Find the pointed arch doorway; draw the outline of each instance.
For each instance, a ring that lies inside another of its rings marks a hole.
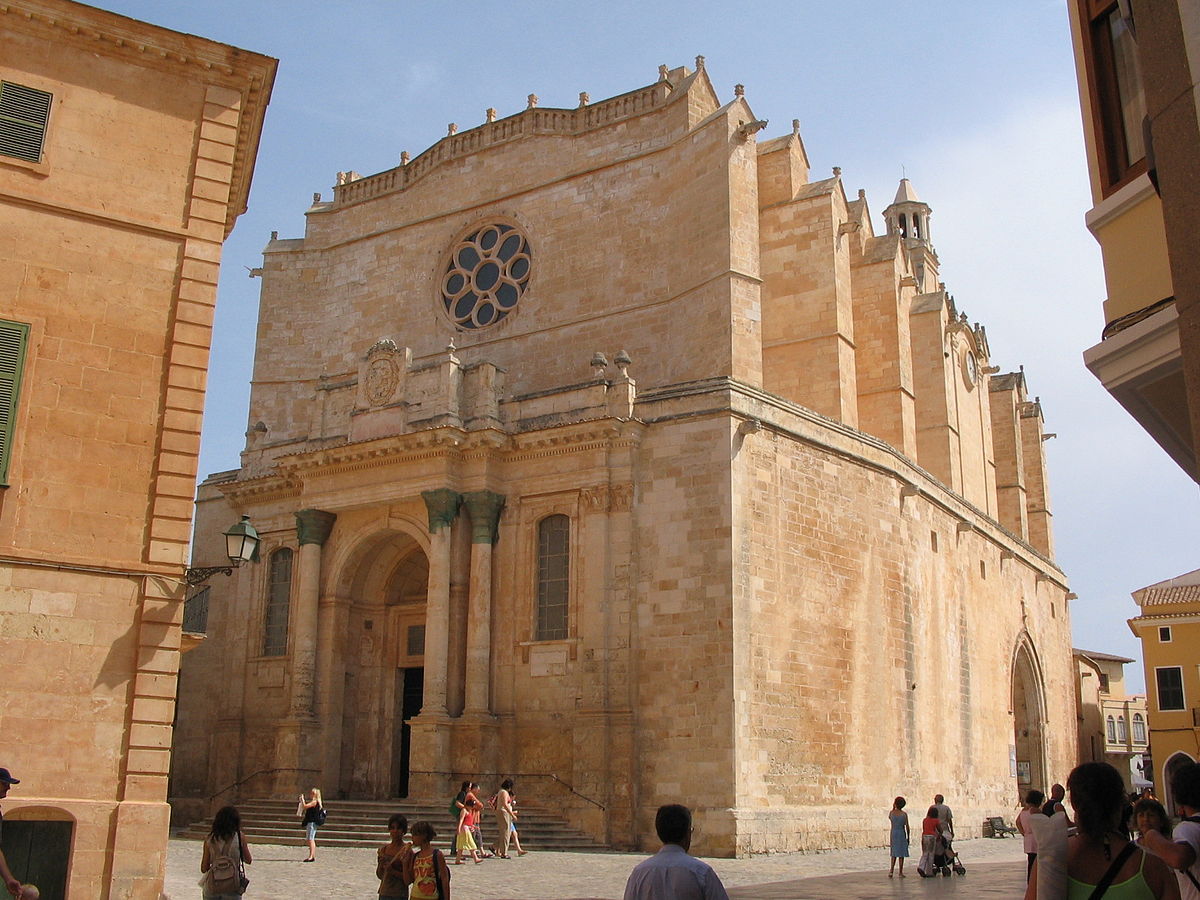
[[[1046,718],[1043,683],[1037,659],[1027,639],[1018,642],[1012,665],[1011,703],[1014,727],[1013,756],[1016,782],[1015,786],[1019,799],[1033,787],[1048,793],[1049,778],[1045,745]]]
[[[369,541],[349,564],[347,617],[344,631],[341,674],[343,679],[338,776],[339,796],[357,799],[388,799],[407,796],[409,775],[409,721],[419,713],[423,702],[425,623],[429,560],[423,548],[409,535],[392,532]]]

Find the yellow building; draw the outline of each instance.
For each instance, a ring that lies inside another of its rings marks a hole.
[[[63,0],[12,0],[0,5],[0,482],[0,646],[5,692],[0,711],[0,761],[22,780],[4,804],[4,848],[15,874],[40,885],[45,897],[158,899],[161,892],[169,815],[166,797],[186,562],[218,267],[224,239],[245,207],[263,118],[275,73],[275,60]]]
[[[1135,661],[1129,658],[1099,652],[1076,649],[1074,654],[1079,676],[1079,762],[1101,761],[1110,763],[1121,773],[1129,790],[1139,788],[1148,781],[1142,777],[1149,759],[1147,707],[1145,695],[1126,695],[1124,679],[1124,665]]]
[[[1200,569],[1135,591],[1133,596],[1142,613],[1129,621],[1129,626],[1141,641],[1146,677],[1150,737],[1156,783],[1169,811],[1175,812],[1170,794],[1170,781],[1173,771],[1182,764],[1200,760]]]
[[[931,210],[906,179],[878,219],[840,175],[812,173],[798,124],[770,138],[740,86],[720,97],[700,57],[620,95],[562,110],[537,104],[451,133],[421,154],[375,175],[340,174],[334,192],[309,206],[302,236],[273,238],[264,251],[259,329],[247,438],[239,470],[209,476],[198,497],[196,560],[220,558],[219,532],[237,513],[249,513],[263,537],[263,564],[212,584],[207,641],[184,658],[171,798],[181,813],[204,815],[211,796],[280,797],[317,783],[329,797],[444,799],[459,778],[515,774],[523,801],[550,804],[601,842],[651,847],[657,806],[684,798],[695,808],[698,851],[732,854],[878,843],[880,797],[947,795],[963,832],[1015,803],[1019,770],[1043,783],[1064,778],[1077,756],[1067,583],[1055,563],[1040,406],[1021,372],[998,373],[984,328],[969,321],[939,279]]]
[[[1102,340],[1083,354],[1088,368],[1190,477],[1200,480],[1195,449],[1200,428],[1200,181],[1200,70],[1200,6],[1190,0],[1069,0],[1093,203],[1085,221],[1101,247],[1108,297],[1104,300]]]

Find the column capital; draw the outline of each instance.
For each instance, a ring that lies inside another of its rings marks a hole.
[[[305,509],[295,512],[298,541],[299,545],[312,544],[323,545],[329,537],[336,518],[335,514],[316,509]]]
[[[444,528],[449,528],[456,516],[463,501],[463,496],[449,488],[441,488],[420,493],[427,507],[430,533],[435,533]]]
[[[463,503],[467,508],[472,520],[472,544],[494,544],[498,535],[498,521],[506,499],[504,495],[485,490],[470,492],[463,495]]]

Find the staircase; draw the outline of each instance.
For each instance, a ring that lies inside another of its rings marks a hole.
[[[325,825],[318,829],[317,846],[353,848],[377,847],[388,842],[387,821],[391,814],[400,813],[407,817],[410,825],[417,821],[429,821],[438,832],[437,846],[447,847],[453,837],[453,826],[448,810],[449,802],[398,800],[392,801],[332,801],[326,804],[328,817]],[[300,846],[305,844],[304,831],[296,814],[296,801],[262,799],[241,801],[238,808],[248,843]],[[521,803],[517,825],[523,849],[539,851],[604,851],[608,849],[535,805]],[[194,823],[175,835],[182,839],[204,840],[211,826],[211,820]],[[481,823],[485,844],[490,845],[495,840],[497,828],[493,811],[487,809]]]

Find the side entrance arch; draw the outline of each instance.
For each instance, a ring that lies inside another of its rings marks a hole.
[[[1017,644],[1012,663],[1011,704],[1014,725],[1013,752],[1015,787],[1018,795],[1022,796],[1032,787],[1048,793],[1049,775],[1046,766],[1046,711],[1042,673],[1035,653],[1027,635],[1022,635]]]
[[[1172,778],[1179,769],[1195,761],[1186,753],[1180,751],[1171,755],[1163,765],[1162,776],[1162,781],[1156,786],[1169,815],[1176,816],[1181,814],[1177,809],[1171,786]]]

